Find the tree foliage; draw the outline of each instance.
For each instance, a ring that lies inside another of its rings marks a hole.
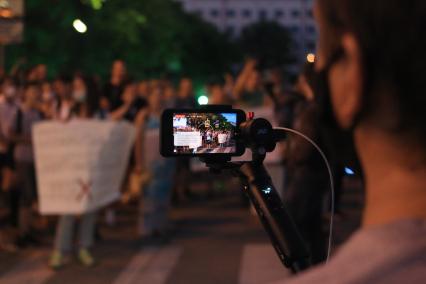
[[[149,76],[157,76],[165,70],[190,75],[208,75],[225,71],[233,61],[238,60],[238,49],[226,36],[220,33],[212,26],[204,22],[196,16],[184,13],[179,3],[169,0],[109,0],[105,1],[97,0],[68,1],[58,0],[26,0],[26,9],[24,43],[7,47],[7,63],[9,67],[20,58],[24,58],[29,66],[46,62],[52,75],[63,71],[80,70],[106,76],[113,59],[121,58],[126,61],[131,73],[138,77]],[[74,30],[72,23],[78,17],[89,27],[86,33],[80,34]]]
[[[260,64],[265,68],[283,66],[292,62],[291,52],[290,52],[292,41],[291,35],[287,29],[275,22],[261,21],[243,29],[239,40],[241,48],[246,56],[253,57],[259,60]]]

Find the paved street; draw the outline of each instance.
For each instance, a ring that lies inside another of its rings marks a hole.
[[[207,193],[202,189],[198,189],[204,197],[197,201],[192,201],[172,211],[174,229],[169,239],[144,242],[136,238],[136,206],[124,206],[119,209],[116,226],[109,227],[101,222],[101,234],[103,238],[94,251],[99,261],[97,266],[90,269],[81,267],[75,259],[71,259],[69,265],[59,271],[55,272],[47,268],[47,262],[52,239],[48,236],[42,249],[28,250],[13,254],[0,252],[0,283],[122,283],[179,284],[198,283],[211,284],[242,283],[246,284],[257,283],[268,283],[272,281],[289,277],[288,273],[281,265],[274,253],[256,217],[241,205],[241,199],[238,191]],[[335,233],[335,245],[347,238],[350,233],[358,224],[362,196],[355,181],[348,181],[343,198],[344,218],[336,220]]]

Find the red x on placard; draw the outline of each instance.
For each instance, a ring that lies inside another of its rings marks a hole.
[[[81,190],[77,196],[77,201],[81,201],[85,195],[86,196],[87,196],[89,200],[92,199],[91,186],[92,188],[92,182],[89,180],[87,183],[85,182],[81,179],[79,179],[78,182],[81,188]]]

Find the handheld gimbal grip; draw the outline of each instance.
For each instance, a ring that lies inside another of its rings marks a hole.
[[[261,221],[271,240],[275,249],[283,264],[295,273],[304,270],[310,266],[310,255],[296,226],[286,209],[284,204],[281,200],[273,184],[271,178],[262,163],[249,162],[244,164],[239,171],[247,182],[246,187],[246,193],[253,204],[259,216]]]

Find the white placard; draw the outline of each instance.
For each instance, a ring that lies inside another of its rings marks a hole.
[[[127,122],[113,122],[93,120],[74,120],[68,123],[56,122],[43,122],[36,124],[33,128],[33,137],[37,177],[38,193],[41,214],[80,214],[96,210],[118,199],[120,194],[120,187],[122,183],[135,136],[135,128]]]
[[[173,118],[173,127],[180,128],[178,127],[183,127],[183,128],[187,127],[187,118],[185,117],[175,117],[177,118]]]
[[[174,135],[174,146],[187,146],[192,149],[196,149],[202,146],[202,137],[200,132],[176,132]]]

